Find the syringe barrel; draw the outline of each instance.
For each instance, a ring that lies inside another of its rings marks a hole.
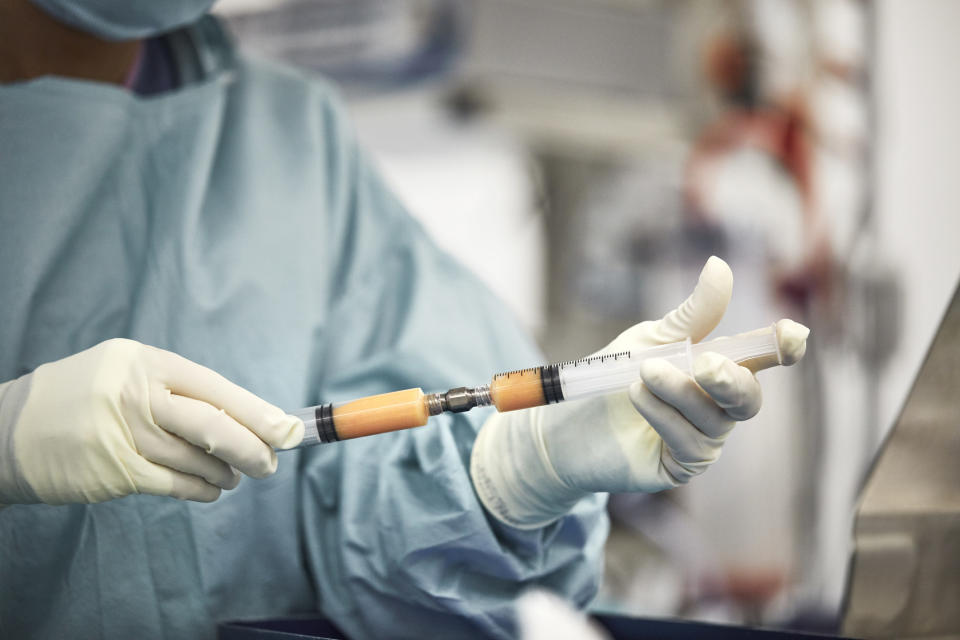
[[[632,384],[640,379],[640,367],[643,362],[651,358],[662,358],[688,374],[692,368],[692,342],[688,339],[682,342],[667,344],[644,349],[603,354],[558,364],[563,400],[571,400],[603,395],[625,390]]]
[[[422,389],[415,388],[367,397],[341,404],[325,404],[300,410],[295,415],[303,421],[305,426],[304,438],[300,446],[328,443],[370,435],[425,425],[429,417],[427,402]]]
[[[652,358],[664,359],[682,371],[692,375],[694,363],[701,354],[707,352],[716,352],[755,371],[779,364],[782,360],[777,339],[776,325],[730,337],[715,339],[707,342],[693,343],[689,338],[684,341],[635,350],[599,355],[558,364],[563,400],[571,400],[603,395],[625,390],[640,378],[640,368],[643,362]]]
[[[602,354],[556,364],[498,374],[490,384],[490,393],[494,404],[499,411],[510,411],[570,400],[593,397],[623,391],[640,379],[640,369],[643,362],[652,358],[664,359],[683,371],[691,375],[696,357],[707,351],[717,352],[756,371],[777,364],[781,361],[775,327],[771,326],[755,331],[701,343],[693,343],[689,338],[683,341],[640,349]]]
[[[489,387],[489,395],[492,403],[500,412],[518,410],[558,402],[563,400],[560,384],[558,365],[546,365],[494,375]]]

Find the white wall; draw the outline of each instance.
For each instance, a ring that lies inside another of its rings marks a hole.
[[[465,124],[451,121],[440,106],[438,97],[428,90],[393,94],[354,102],[349,107],[362,147],[371,155],[391,189],[437,243],[475,273],[501,299],[525,329],[536,336],[545,325],[544,230],[535,195],[527,153],[521,143],[506,133],[479,123]]]
[[[960,3],[950,0],[878,1],[875,50],[877,175],[874,190],[878,258],[898,277],[902,291],[899,307],[900,331],[895,348],[879,380],[878,424],[869,426],[862,367],[850,352],[824,353],[824,377],[827,394],[827,457],[822,485],[823,509],[819,526],[818,572],[824,580],[809,597],[827,608],[837,607],[842,601],[851,546],[854,506],[866,460],[875,452],[863,452],[865,429],[875,429],[885,436],[897,418],[960,275],[960,89],[960,37]]]
[[[916,0],[909,2],[889,0],[878,3],[877,72],[879,148],[878,182],[876,196],[880,248],[900,272],[903,288],[901,315],[903,324],[899,344],[881,383],[880,423],[886,428],[895,420],[960,275],[960,67],[960,2],[949,0]]]

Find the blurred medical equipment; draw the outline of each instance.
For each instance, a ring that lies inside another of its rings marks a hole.
[[[838,636],[729,625],[709,624],[671,619],[615,615],[592,612],[589,615],[554,592],[541,588],[533,588],[518,596],[515,606],[516,628],[509,637],[518,640],[831,640],[845,640]],[[299,640],[347,640],[347,636],[329,620],[318,616],[301,614],[296,616],[253,620],[249,619],[221,622],[217,625],[217,639],[222,640],[274,640],[278,638],[295,638]]]
[[[458,387],[443,393],[424,394],[420,387],[357,399],[344,404],[327,404],[310,407],[294,412],[306,426],[301,446],[314,445],[426,425],[429,417],[446,412],[461,413],[477,407],[493,406],[500,412],[512,411],[625,391],[641,378],[643,363],[652,358],[663,359],[684,373],[694,375],[696,361],[701,354],[710,352],[727,358],[755,372],[778,365],[792,365],[803,355],[794,343],[805,340],[809,331],[798,323],[785,319],[769,327],[705,342],[693,343],[689,336],[682,341],[639,349],[605,352],[575,360],[495,374],[490,384],[472,388]]]
[[[960,521],[960,394],[960,292],[957,288],[900,415],[868,477],[861,496],[854,527],[854,546],[843,632],[862,638],[960,638]]]
[[[205,502],[216,500],[223,489],[234,489],[241,478],[234,468],[257,479],[273,474],[277,467],[277,456],[271,448],[290,449],[300,442],[304,431],[299,421],[214,372],[177,355],[130,340],[113,339],[61,360],[43,365],[23,377],[0,385],[0,503],[96,503],[142,492]]]
[[[718,458],[725,438],[737,421],[749,419],[760,410],[761,388],[754,374],[717,353],[705,352],[695,361],[692,379],[665,360],[647,359],[640,367],[641,380],[633,384],[627,392],[551,407],[535,407],[525,412],[496,413],[487,419],[474,445],[471,460],[471,473],[477,493],[489,511],[501,521],[521,529],[537,528],[556,519],[592,492],[653,492],[680,485],[706,470]],[[655,346],[687,338],[698,341],[716,327],[728,306],[733,284],[729,267],[717,257],[708,259],[691,296],[660,320],[640,323],[624,332],[600,353],[614,353],[631,348]],[[794,335],[783,343],[784,361],[796,361],[805,352],[806,329],[797,325]],[[584,433],[590,433],[590,447],[584,447]]]
[[[366,91],[401,86],[443,73],[453,64],[462,48],[468,18],[464,0],[226,0],[217,4],[216,8],[245,47],[274,59],[283,60],[334,79],[348,90]]]

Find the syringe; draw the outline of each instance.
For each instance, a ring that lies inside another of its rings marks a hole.
[[[445,412],[460,413],[476,407],[493,406],[500,412],[511,411],[623,391],[639,379],[641,362],[651,358],[664,358],[686,373],[691,373],[695,359],[704,352],[716,352],[754,371],[793,363],[781,348],[781,342],[799,334],[806,336],[806,328],[790,320],[782,320],[770,326],[750,332],[693,344],[689,338],[684,341],[642,349],[595,355],[570,361],[495,374],[489,384],[476,387],[456,387],[445,392],[428,394],[417,388],[366,397],[342,404],[326,404],[306,408],[294,413],[305,423],[305,436],[300,446],[326,443],[426,425],[429,417]]]

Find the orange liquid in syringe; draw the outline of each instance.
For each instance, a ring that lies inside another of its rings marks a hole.
[[[327,419],[318,414],[318,420],[322,422],[321,432],[331,430],[336,433],[325,436],[338,440],[346,440],[380,433],[426,425],[430,414],[430,402],[421,389],[415,388],[362,398],[336,406],[328,405],[330,413]],[[549,395],[556,401],[556,391],[545,392],[544,375],[552,376],[557,386],[555,366],[526,369],[500,374],[494,377],[489,387],[490,399],[498,411],[513,411],[547,404]]]
[[[528,408],[547,404],[542,383],[542,366],[496,375],[490,385],[490,395],[497,410],[502,412]]]
[[[427,424],[429,414],[421,388],[416,388],[362,398],[333,408],[332,415],[338,437],[342,440],[420,426]]]

